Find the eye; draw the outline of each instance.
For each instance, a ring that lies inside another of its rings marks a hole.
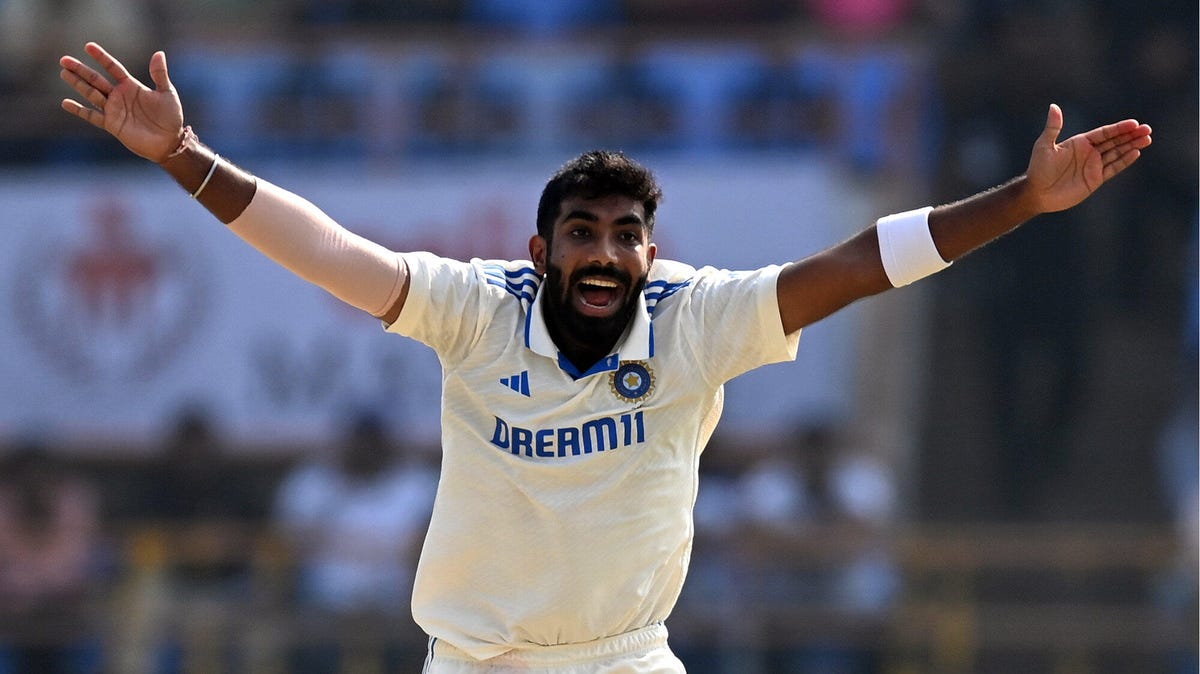
[[[627,230],[620,233],[619,237],[622,242],[629,244],[641,244],[642,238],[640,231],[632,230]]]

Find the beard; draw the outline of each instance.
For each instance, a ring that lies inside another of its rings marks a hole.
[[[564,280],[561,268],[548,263],[544,281],[547,291],[543,308],[547,323],[567,340],[577,345],[599,350],[610,349],[622,335],[631,321],[637,306],[636,297],[643,292],[648,275],[644,274],[634,282],[629,274],[617,268],[594,265],[578,269],[568,281]],[[570,291],[585,276],[610,278],[628,289],[617,312],[610,316],[587,316],[576,310],[570,300]]]

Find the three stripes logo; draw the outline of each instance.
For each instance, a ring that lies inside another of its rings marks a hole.
[[[499,382],[510,389],[530,398],[529,377],[527,370],[514,375],[500,379]]]

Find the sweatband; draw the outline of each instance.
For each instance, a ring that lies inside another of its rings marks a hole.
[[[928,225],[928,216],[933,207],[919,209],[891,215],[878,219],[876,226],[882,263],[886,274],[893,287],[901,287],[942,270],[952,264],[942,259],[932,238]]]
[[[276,262],[304,279],[321,287],[343,301],[376,316],[384,315],[400,297],[406,276],[406,268],[399,254],[345,229],[309,201],[259,178],[255,195],[244,211],[227,225],[234,233]]]

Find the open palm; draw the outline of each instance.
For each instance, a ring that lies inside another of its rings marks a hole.
[[[1071,137],[1060,143],[1056,141],[1063,127],[1063,115],[1059,106],[1051,104],[1045,128],[1035,143],[1027,172],[1029,183],[1038,199],[1041,212],[1061,211],[1079,203],[1089,196],[1105,182],[1133,164],[1140,155],[1140,151],[1151,144],[1151,130],[1149,126],[1130,119],[1103,126]]]
[[[183,135],[183,115],[181,102],[168,76],[165,54],[159,51],[152,56],[149,70],[156,89],[151,89],[130,75],[124,66],[96,43],[88,43],[84,49],[107,73],[107,77],[71,56],[63,56],[60,61],[62,79],[72,86],[90,106],[68,98],[62,101],[63,109],[110,133],[135,154],[155,162],[161,162],[178,147]]]

